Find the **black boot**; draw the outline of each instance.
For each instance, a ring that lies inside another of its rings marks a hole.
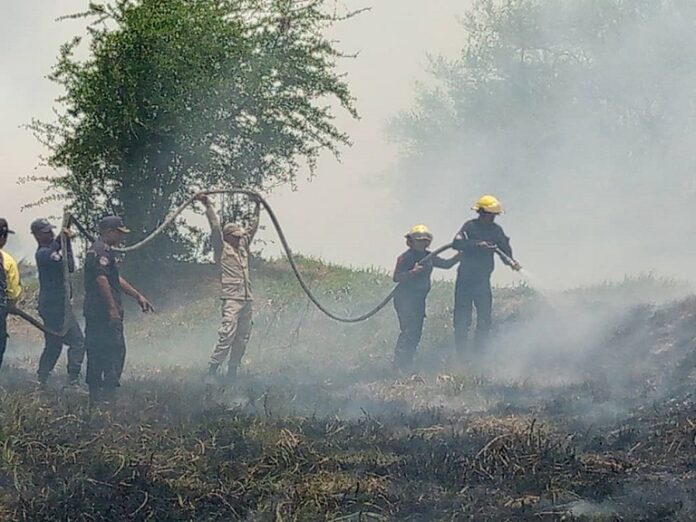
[[[220,365],[216,363],[210,363],[209,367],[204,380],[207,385],[214,385],[218,374],[218,370]]]
[[[228,365],[228,370],[226,376],[226,380],[227,384],[231,384],[235,382],[237,378],[237,366],[235,365],[230,365],[229,367]]]
[[[410,352],[400,350],[395,352],[393,367],[394,370],[401,373],[407,373],[412,369],[414,354]]]
[[[89,388],[89,398],[90,402],[94,404],[98,404],[101,401],[102,397],[101,388],[97,386],[90,385]]]
[[[458,364],[462,364],[466,365],[471,358],[471,349],[470,342],[466,339],[458,339],[455,346],[453,363]]]
[[[48,375],[39,375],[38,377],[38,381],[39,389],[43,391],[47,390],[48,388]]]
[[[117,394],[117,388],[112,385],[106,385],[101,388],[100,394],[100,402],[107,405],[111,403],[116,400]]]

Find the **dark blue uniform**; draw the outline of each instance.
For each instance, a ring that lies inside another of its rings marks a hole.
[[[85,354],[83,334],[72,310],[68,310],[69,316],[65,323],[65,286],[63,267],[63,259],[60,240],[56,239],[47,247],[39,247],[35,255],[40,285],[38,304],[38,311],[46,326],[55,331],[62,331],[64,323],[68,328],[63,338],[45,333],[45,346],[39,362],[38,374],[40,382],[45,382],[56,364],[64,345],[68,345],[68,374],[71,382],[77,382]],[[70,241],[67,241],[67,260],[69,271],[74,272],[75,264]]]
[[[400,282],[394,293],[394,306],[396,310],[400,327],[400,333],[396,344],[394,364],[395,368],[407,368],[411,364],[421,338],[424,321],[426,314],[426,299],[431,287],[431,275],[434,267],[441,268],[450,268],[456,263],[456,259],[446,260],[434,255],[423,264],[423,270],[416,274],[408,274],[429,252],[409,249],[398,258],[394,274],[394,280]]]
[[[108,394],[118,387],[125,361],[126,349],[123,327],[122,293],[118,266],[119,262],[113,250],[101,240],[97,240],[87,251],[85,262],[85,290],[84,313],[86,321],[87,378],[91,394],[98,394],[101,389]],[[121,320],[114,325],[110,320],[108,303],[104,300],[97,282],[98,276],[105,276],[108,280],[112,296],[121,313]]]
[[[487,223],[479,219],[473,219],[463,225],[453,242],[453,247],[461,252],[461,261],[459,266],[455,288],[454,326],[456,348],[461,355],[467,350],[468,334],[472,321],[473,306],[477,313],[476,338],[476,347],[481,348],[487,338],[491,328],[492,304],[492,293],[490,280],[494,267],[494,251],[480,247],[479,243],[483,241],[496,245],[512,259],[512,251],[509,239],[497,223]]]

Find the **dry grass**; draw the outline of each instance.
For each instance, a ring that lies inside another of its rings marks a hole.
[[[360,327],[334,325],[308,309],[279,263],[259,270],[256,332],[240,381],[231,389],[205,385],[201,377],[216,325],[214,275],[205,271],[204,284],[180,286],[178,302],[171,294],[156,318],[131,320],[129,367],[116,403],[92,408],[83,396],[67,394],[58,388],[42,394],[31,383],[37,348],[18,353],[0,378],[0,519],[9,521],[224,520],[686,520],[696,515],[693,499],[696,461],[696,408],[689,373],[682,371],[690,359],[685,340],[693,338],[694,302],[638,310],[610,332],[613,352],[599,359],[609,372],[626,364],[620,354],[636,353],[656,363],[631,373],[619,389],[598,378],[549,386],[530,381],[508,381],[444,364],[451,287],[436,284],[417,374],[397,377],[386,370],[395,332],[393,317],[387,312]],[[348,313],[374,301],[388,285],[380,273],[338,270],[308,261],[318,291]],[[498,292],[498,319],[509,328],[535,313],[535,294],[522,287]],[[673,393],[656,393],[655,382],[673,383]],[[651,371],[652,392],[644,377]]]

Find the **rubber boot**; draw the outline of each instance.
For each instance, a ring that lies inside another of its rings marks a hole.
[[[214,385],[216,381],[216,378],[218,374],[219,364],[211,363],[205,376],[204,381],[206,385]]]
[[[488,331],[480,331],[476,330],[474,338],[474,350],[477,356],[481,356],[484,353],[488,343],[489,335]]]
[[[90,384],[89,389],[89,401],[94,404],[98,404],[102,399],[101,388],[96,386],[91,386]]]
[[[238,369],[236,365],[230,365],[229,367],[228,365],[228,370],[226,375],[226,379],[225,379],[227,384],[233,384],[237,379],[237,369]]]
[[[453,364],[465,366],[470,362],[471,356],[471,344],[469,340],[465,340],[459,339],[455,345],[454,356]]]
[[[393,364],[393,368],[396,372],[401,373],[408,373],[412,369],[413,361],[414,354],[409,352],[403,351],[396,351],[395,354]]]
[[[101,390],[100,397],[100,402],[103,404],[108,404],[112,402],[116,399],[116,387],[110,385],[108,386],[105,385]]]

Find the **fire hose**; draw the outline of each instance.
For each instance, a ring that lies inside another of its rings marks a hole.
[[[269,203],[257,192],[245,189],[221,189],[215,190],[201,191],[206,195],[222,195],[243,194],[255,199],[263,206],[269,216],[294,275],[300,286],[309,299],[323,314],[332,319],[344,323],[356,323],[364,321],[374,316],[386,306],[392,299],[398,285],[378,304],[364,314],[354,317],[342,317],[332,312],[323,305],[310,288],[302,275],[279,220]],[[60,235],[65,292],[64,311],[64,322],[61,330],[57,331],[51,329],[37,319],[19,308],[12,306],[8,308],[8,313],[17,316],[46,333],[61,337],[65,335],[69,329],[72,313],[70,278],[68,260],[67,239],[64,234]],[[135,251],[145,246],[168,228],[195,200],[195,193],[183,203],[162,222],[158,227],[141,240],[126,247],[118,248],[114,246],[113,251],[120,253],[127,253]],[[63,229],[69,229],[74,225],[87,240],[94,241],[94,237],[83,224],[67,211],[63,219]],[[451,247],[451,243],[438,248],[431,252],[420,261],[420,265]]]
[[[495,251],[501,258],[507,266],[512,267],[517,267],[516,270],[519,270],[521,267],[517,261],[503,251],[500,247],[496,246]]]

